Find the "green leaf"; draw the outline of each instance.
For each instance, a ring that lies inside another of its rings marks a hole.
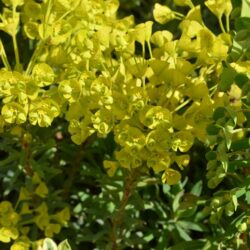
[[[191,192],[193,195],[200,196],[202,191],[203,185],[203,181],[201,180],[199,181],[192,187]]]
[[[226,145],[226,146],[229,151],[232,141],[232,129],[224,129],[224,133]]]
[[[168,250],[178,250],[182,249],[189,250],[198,250],[203,249],[203,247],[205,243],[206,242],[198,240],[195,240],[187,242],[182,242],[178,244],[176,244],[176,245],[169,248],[166,249]]]
[[[244,30],[240,30],[236,35],[234,39],[235,39],[235,41],[239,42],[244,41],[248,39],[250,34],[250,29],[242,29]]]
[[[226,116],[226,111],[225,107],[220,107],[216,108],[216,109],[213,114],[213,119],[216,121]]]
[[[211,135],[218,135],[220,131],[220,128],[214,124],[210,124],[206,127],[208,128],[206,129],[208,134]]]
[[[247,191],[245,195],[246,196],[245,199],[248,205],[249,204],[250,206],[250,191]]]
[[[219,83],[220,88],[222,91],[226,91],[229,90],[229,89],[231,85],[234,81],[234,79],[237,74],[237,72],[232,68],[223,68],[223,71],[221,75],[220,84]]]
[[[231,147],[232,150],[239,150],[246,149],[250,148],[250,138],[245,138],[243,139],[237,140],[232,142]]]
[[[67,240],[68,239],[65,240],[58,245],[58,250],[71,250],[71,248]]]
[[[154,240],[154,234],[152,233],[145,235],[143,239],[147,242],[150,242],[153,238]]]
[[[207,231],[206,230],[206,228],[201,224],[190,221],[178,221],[178,225],[180,225],[183,229],[196,231],[201,232]]]
[[[235,161],[230,161],[228,165],[228,169],[230,172],[234,172],[236,169],[244,167],[250,167],[250,160],[233,160]]]
[[[208,161],[212,160],[216,160],[217,156],[217,152],[215,151],[210,151],[208,152],[207,152],[205,156]]]
[[[232,202],[234,206],[235,212],[238,206],[238,203],[236,195],[233,195],[232,198]]]
[[[230,60],[232,61],[236,61],[243,55],[245,50],[243,48],[241,44],[235,40],[233,40],[233,43],[231,51],[229,55],[230,56]]]
[[[241,73],[239,75],[238,73],[235,77],[235,82],[241,89],[249,80],[249,79],[245,74]]]
[[[238,31],[244,29],[246,29],[250,27],[250,18],[246,17],[239,17],[241,18],[237,18],[235,22],[235,29]]]
[[[179,236],[186,241],[190,241],[192,240],[191,238],[186,231],[182,228],[181,224],[178,223],[180,222],[177,222],[176,227],[177,231],[179,232]]]
[[[172,208],[175,213],[179,207],[180,203],[180,200],[183,195],[183,191],[182,191],[178,193],[175,197],[172,204]]]

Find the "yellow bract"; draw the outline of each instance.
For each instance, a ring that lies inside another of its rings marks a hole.
[[[155,172],[160,172],[169,168],[171,164],[171,159],[170,155],[164,152],[158,153],[159,152],[154,152],[148,156],[147,163],[148,167],[152,168]]]
[[[219,18],[221,18],[223,14],[228,15],[231,13],[232,9],[232,4],[230,0],[207,0],[205,3],[205,4],[214,15],[215,15]]]
[[[194,141],[194,137],[193,136],[190,132],[185,131],[181,131],[176,133],[173,135],[172,145],[172,149],[175,151],[180,150],[182,152],[187,152],[192,146]]]
[[[161,24],[164,24],[174,19],[175,18],[175,14],[171,9],[167,7],[157,3],[154,7],[153,13],[155,21],[156,21]]]
[[[52,69],[48,64],[44,63],[39,63],[34,66],[32,73],[32,78],[37,82],[38,86],[46,86],[52,84],[54,80],[54,73]]]
[[[156,46],[161,47],[167,42],[171,41],[173,38],[173,34],[170,32],[166,30],[162,31],[158,31],[154,33],[151,37],[151,42],[156,45]]]
[[[4,4],[14,6],[14,7],[23,5],[24,4],[24,0],[3,0],[3,2]]]
[[[152,29],[153,22],[152,21],[148,21],[148,22],[140,24],[138,24],[135,28],[135,40],[142,44],[146,43],[144,42],[149,42],[151,37]]]
[[[0,241],[6,243],[11,241],[11,239],[17,239],[19,234],[17,229],[13,227],[1,227],[0,230]]]
[[[64,98],[70,103],[76,102],[78,101],[81,94],[82,90],[80,82],[74,79],[70,80],[65,80],[61,82],[60,83],[58,89],[59,93],[62,94],[63,98]]]
[[[15,242],[11,247],[10,250],[29,250],[30,248],[30,244],[27,242],[18,240],[16,241]]]
[[[183,6],[189,6],[190,8],[194,7],[192,1],[190,0],[174,0],[174,2],[176,5]]]
[[[181,177],[181,174],[177,171],[173,169],[168,169],[163,173],[162,177],[162,181],[163,183],[167,183],[168,185],[172,185],[176,184],[180,181]]]
[[[112,161],[104,160],[103,164],[105,169],[106,169],[107,172],[110,177],[114,176],[115,173],[118,167],[118,163],[114,161]]]
[[[46,127],[50,126],[54,118],[58,116],[60,111],[58,106],[57,103],[50,99],[43,99],[39,100],[39,99],[31,103],[30,107],[29,116],[29,120],[32,125],[36,125],[37,124],[41,127]]]

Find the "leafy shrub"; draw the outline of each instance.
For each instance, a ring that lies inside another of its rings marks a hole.
[[[249,206],[250,202],[249,153],[249,84],[249,39],[250,7],[248,1],[213,0],[201,1],[179,0],[147,3],[143,1],[121,2],[120,10],[118,0],[43,0],[3,0],[1,5],[0,26],[1,32],[0,49],[2,64],[0,71],[0,90],[1,104],[0,127],[1,132],[0,149],[0,174],[2,191],[0,206],[0,249],[22,250],[31,249],[240,249],[246,249],[249,242]],[[125,16],[129,9],[146,5],[147,9],[137,11],[137,20],[145,19],[137,24],[132,16]]]

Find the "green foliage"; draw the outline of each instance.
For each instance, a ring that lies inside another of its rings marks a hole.
[[[250,10],[249,1],[211,0],[204,1],[178,0],[161,2],[157,1],[121,1],[120,6],[118,0],[53,0],[35,1],[5,0],[0,3],[0,55],[2,64],[0,71],[0,183],[3,191],[0,196],[0,248],[13,250],[122,249],[244,249],[250,242],[249,228],[250,222],[249,134],[250,130],[250,86],[249,39]],[[147,6],[145,9],[137,7],[136,18],[126,15],[137,6]],[[217,22],[217,28],[210,28],[212,22]]]

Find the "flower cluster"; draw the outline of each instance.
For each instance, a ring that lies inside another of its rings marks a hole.
[[[1,119],[6,127],[12,124],[20,125],[27,123],[47,128],[57,116],[65,117],[69,123],[69,129],[73,142],[80,145],[93,133],[105,138],[113,130],[117,147],[113,161],[105,164],[130,169],[145,165],[157,172],[164,171],[163,180],[172,184],[178,182],[180,175],[176,169],[170,167],[176,165],[181,169],[188,164],[189,156],[185,154],[192,146],[195,138],[205,142],[205,131],[214,109],[223,98],[213,91],[217,87],[213,83],[219,76],[222,66],[222,61],[226,59],[231,42],[229,34],[224,32],[216,35],[206,27],[202,19],[200,5],[193,6],[191,1],[176,1],[176,5],[188,5],[190,9],[186,16],[173,11],[166,6],[156,4],[153,13],[156,22],[163,24],[175,18],[180,20],[181,37],[176,38],[167,30],[153,32],[152,21],[134,25],[132,16],[121,19],[116,18],[118,2],[114,0],[104,1],[46,1],[39,3],[31,0],[23,2],[9,2],[5,11],[16,11],[17,4],[22,7],[23,14],[19,24],[29,39],[38,41],[36,49],[26,70],[12,70],[5,68],[1,70],[0,85],[0,94],[3,101]],[[230,1],[225,7],[223,3],[215,8],[227,15],[230,11]],[[215,3],[207,0],[206,5],[213,11]],[[135,46],[141,47],[141,53],[135,53]],[[190,62],[195,59],[195,63]]]

